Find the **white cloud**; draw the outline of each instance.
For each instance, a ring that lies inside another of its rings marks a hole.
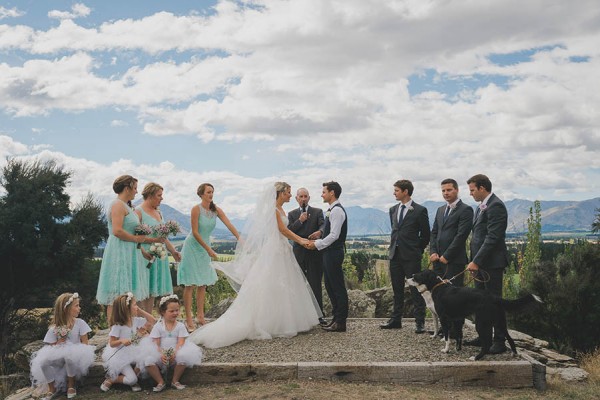
[[[138,19],[124,19],[83,26],[68,18],[46,31],[23,26],[0,25],[0,50],[9,51],[16,49],[32,54],[28,62],[0,64],[0,107],[14,117],[48,114],[56,110],[75,112],[105,107],[133,110],[146,133],[156,136],[187,134],[206,142],[260,140],[297,164],[289,169],[274,168],[290,180],[304,185],[339,178],[358,204],[386,204],[393,201],[390,184],[401,177],[415,180],[418,199],[439,199],[439,181],[448,175],[462,182],[476,172],[488,173],[505,198],[522,194],[519,185],[539,187],[542,191],[597,190],[600,140],[600,27],[597,23],[600,11],[597,1],[557,3],[550,7],[543,1],[468,2],[428,1],[288,1],[266,0],[259,3],[218,1],[214,14],[178,16],[165,11]],[[136,57],[138,52],[146,52],[141,63],[106,77],[101,60],[114,65],[117,57]],[[410,76],[432,70],[438,80],[417,96],[410,96]],[[527,60],[509,65],[493,64],[488,56],[541,49]],[[496,80],[478,87],[467,85],[452,95],[439,88],[483,76],[506,78],[505,85]],[[160,167],[129,166],[179,182],[178,178],[159,173]],[[162,52],[180,52],[177,62],[165,58]],[[571,63],[572,56],[587,57],[587,62]]]
[[[7,18],[16,18],[24,15],[25,13],[24,12],[19,10],[15,7],[11,8],[10,9],[2,6],[0,6],[0,20]]]
[[[110,124],[110,126],[115,127],[122,127],[130,125],[125,121],[121,120],[112,120]]]
[[[76,3],[71,7],[71,12],[55,10],[48,11],[48,17],[54,19],[58,19],[62,20],[69,19],[74,19],[82,17],[87,17],[91,13],[91,9],[82,3]]]

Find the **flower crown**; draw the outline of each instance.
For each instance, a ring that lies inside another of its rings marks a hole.
[[[63,309],[66,309],[74,300],[79,298],[79,296],[77,292],[76,292],[72,294],[66,302],[63,307]]]
[[[127,296],[126,301],[126,306],[129,306],[131,301],[133,298],[134,297],[132,292],[127,292],[126,295]]]
[[[165,296],[160,299],[159,306],[160,307],[166,302],[169,300],[174,299],[179,301],[179,299],[177,295],[176,294],[172,294],[172,295]]]

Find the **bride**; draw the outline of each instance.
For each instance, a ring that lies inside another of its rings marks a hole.
[[[299,332],[307,331],[318,324],[318,318],[322,316],[318,304],[310,287],[297,263],[288,239],[303,245],[310,243],[307,239],[301,238],[287,229],[287,217],[282,207],[283,203],[290,202],[291,194],[291,186],[283,181],[268,185],[260,196],[256,209],[250,218],[245,230],[245,236],[236,246],[236,256],[233,262],[224,263],[212,262],[213,266],[225,273],[238,295],[228,310],[217,320],[201,327],[192,333],[189,339],[196,343],[209,348],[224,347],[246,339],[270,339],[274,337],[293,337]]]

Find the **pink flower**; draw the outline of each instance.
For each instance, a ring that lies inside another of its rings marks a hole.
[[[482,212],[486,210],[487,208],[487,204],[483,203],[482,202],[479,206],[479,208]]]

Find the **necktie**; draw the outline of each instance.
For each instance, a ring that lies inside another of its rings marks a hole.
[[[449,215],[450,211],[450,207],[448,206],[447,205],[443,218],[443,222],[445,223]]]
[[[477,219],[480,212],[480,208],[478,206],[475,213],[474,221],[475,220]]]
[[[404,216],[404,211],[406,207],[405,205],[402,205],[400,208],[399,220],[398,223],[401,224],[403,220]]]

